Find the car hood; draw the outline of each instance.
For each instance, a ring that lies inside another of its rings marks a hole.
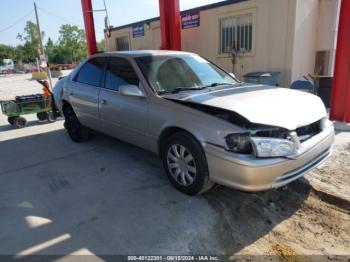
[[[169,99],[195,103],[232,111],[241,115],[253,123],[281,127],[291,130],[295,130],[299,127],[313,123],[327,116],[327,113],[324,105],[320,98],[314,95],[299,91],[293,90],[286,88],[280,88],[269,86],[259,85],[242,84],[234,86],[226,86],[209,90],[197,91],[189,91],[166,95],[165,98]]]

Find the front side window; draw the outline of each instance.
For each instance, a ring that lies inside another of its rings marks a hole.
[[[220,24],[220,53],[231,53],[233,48],[237,51],[242,52],[248,52],[252,51],[252,14],[247,14],[221,19]]]
[[[120,86],[123,85],[134,85],[138,86],[139,84],[139,80],[132,66],[129,61],[123,58],[120,58],[112,57],[108,65],[106,73],[105,88],[112,90],[118,91]]]
[[[215,84],[237,84],[236,80],[228,74],[211,63],[197,55],[159,55],[155,56],[147,56],[136,58],[136,60],[142,71],[149,83],[158,94],[174,90],[179,88],[198,89]]]
[[[100,86],[105,62],[104,64],[105,59],[103,58],[92,58],[84,64],[78,73],[77,78],[76,76],[76,81],[82,83],[94,86]]]

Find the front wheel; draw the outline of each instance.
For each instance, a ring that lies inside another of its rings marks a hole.
[[[14,122],[17,117],[8,117],[8,123],[13,126],[14,124]]]
[[[210,189],[215,184],[209,180],[209,173],[206,158],[202,148],[198,141],[197,141],[190,135],[185,132],[179,132],[168,138],[164,144],[161,151],[161,155],[164,167],[170,181],[178,190],[189,195],[198,195]]]
[[[67,106],[64,111],[65,121],[64,125],[71,139],[76,142],[83,142],[89,139],[89,131],[83,126],[82,126],[73,110],[70,106]]]

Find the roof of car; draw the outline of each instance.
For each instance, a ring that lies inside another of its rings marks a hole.
[[[122,51],[104,52],[96,55],[106,56],[110,56],[119,55],[135,57],[147,56],[152,55],[150,56],[163,55],[178,55],[189,54],[193,54],[193,53],[181,51],[161,50],[136,50],[132,51]]]

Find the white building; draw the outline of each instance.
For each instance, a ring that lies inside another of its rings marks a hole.
[[[181,12],[182,18],[182,49],[200,54],[230,72],[234,71],[240,79],[246,72],[259,71],[275,71],[280,72],[279,83],[284,86],[289,86],[292,81],[300,79],[305,75],[332,76],[334,64],[340,0],[228,0],[217,3]],[[105,36],[108,51],[125,50],[160,49],[161,43],[159,17],[113,28],[109,37]],[[237,51],[236,63],[233,68],[231,54],[234,43]]]

